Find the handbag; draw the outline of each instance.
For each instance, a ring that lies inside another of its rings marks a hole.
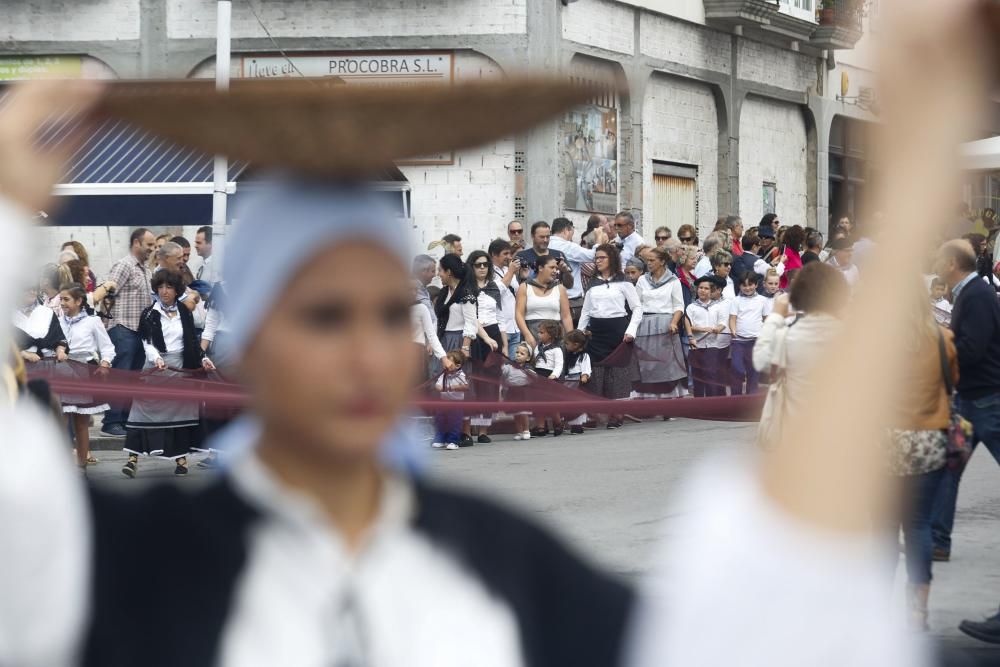
[[[974,429],[972,423],[960,415],[954,404],[954,388],[952,382],[943,335],[939,331],[938,342],[939,353],[942,375],[950,406],[950,417],[947,432],[946,459],[948,468],[959,472],[964,468],[972,454]]]
[[[785,385],[787,359],[786,346],[788,327],[776,342],[776,348],[771,365],[771,379],[758,426],[755,444],[760,448],[766,448],[775,443],[781,437],[787,404],[787,391]]]

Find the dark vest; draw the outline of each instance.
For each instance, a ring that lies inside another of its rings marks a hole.
[[[218,663],[221,638],[248,554],[248,534],[259,514],[239,497],[224,478],[192,492],[166,483],[138,493],[120,494],[97,488],[90,489],[95,545],[91,600],[83,664],[90,667],[207,667]],[[533,667],[553,666],[600,667],[619,664],[633,594],[623,583],[592,568],[533,522],[477,497],[416,484],[417,510],[413,525],[458,560],[513,611],[517,619],[526,664]]]

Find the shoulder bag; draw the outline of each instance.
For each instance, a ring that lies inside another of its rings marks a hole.
[[[971,423],[959,414],[954,404],[954,391],[943,334],[938,333],[938,346],[942,375],[950,406],[950,419],[947,431],[946,459],[948,468],[952,470],[961,471],[967,463],[972,453],[974,428]]]

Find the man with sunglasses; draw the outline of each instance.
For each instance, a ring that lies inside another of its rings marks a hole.
[[[641,236],[635,231],[635,220],[633,215],[627,211],[622,211],[615,216],[614,223],[614,227],[619,239],[616,244],[621,248],[621,260],[623,267],[627,261],[633,257],[637,248],[645,243]]]
[[[507,231],[509,240],[511,245],[511,249],[514,254],[524,249],[525,245],[524,240],[524,227],[522,222],[518,220],[513,220],[508,224]]]

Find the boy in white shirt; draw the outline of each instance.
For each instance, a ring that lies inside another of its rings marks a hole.
[[[748,272],[739,279],[740,294],[730,303],[729,328],[732,335],[731,356],[732,381],[731,388],[732,395],[751,394],[758,392],[759,382],[758,373],[753,366],[752,359],[753,348],[765,319],[772,309],[773,301],[757,293],[761,277],[753,272]]]
[[[943,280],[935,276],[931,281],[929,288],[932,312],[936,322],[941,326],[950,327],[951,320],[952,304],[945,297],[947,290],[947,286]]]
[[[722,334],[726,331],[728,310],[725,308],[726,302],[721,299],[722,279],[716,276],[707,275],[695,280],[697,299],[687,306],[686,310],[689,341],[692,349],[689,357],[695,397],[725,396],[725,387],[721,372],[728,344],[728,336]]]

